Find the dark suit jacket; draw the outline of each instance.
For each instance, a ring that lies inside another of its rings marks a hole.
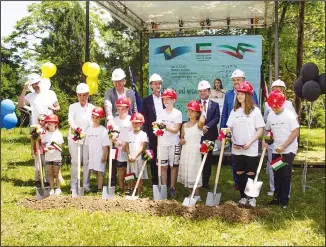
[[[145,119],[145,123],[143,126],[143,131],[146,132],[149,139],[149,141],[156,141],[157,139],[153,132],[152,123],[156,121],[156,112],[153,99],[153,95],[152,94],[147,97],[143,99],[142,104],[142,109],[141,113],[142,113]],[[162,101],[163,107],[164,109],[165,107]]]
[[[207,118],[205,122],[205,125],[209,127],[207,132],[204,136],[204,139],[214,141],[217,139],[218,135],[218,131],[217,124],[219,123],[220,115],[219,104],[211,100],[210,99],[208,103],[207,114]]]

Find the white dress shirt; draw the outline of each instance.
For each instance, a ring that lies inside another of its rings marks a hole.
[[[156,113],[156,117],[157,117],[159,113],[163,110],[163,105],[161,95],[158,97],[153,94],[153,100]]]

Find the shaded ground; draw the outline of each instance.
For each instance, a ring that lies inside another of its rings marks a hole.
[[[70,196],[54,196],[38,201],[35,197],[25,198],[17,203],[25,207],[38,210],[51,209],[73,208],[91,211],[120,212],[141,213],[145,213],[156,216],[180,216],[189,219],[199,220],[218,217],[229,222],[239,222],[248,223],[253,219],[265,217],[271,213],[267,208],[254,208],[256,209],[239,208],[234,202],[230,201],[218,206],[212,207],[206,206],[202,203],[193,207],[183,207],[178,201],[172,200],[167,200],[153,201],[147,198],[142,198],[134,201],[130,201],[120,197],[115,197],[108,200],[103,200],[102,198],[94,196],[86,196],[77,198],[73,198]]]

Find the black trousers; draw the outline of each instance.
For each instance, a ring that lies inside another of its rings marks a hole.
[[[215,156],[214,158],[213,153],[212,151],[209,151],[203,168],[202,182],[204,186],[209,184],[209,180],[211,175],[212,168],[212,164],[214,163]]]
[[[286,205],[288,204],[291,181],[292,171],[292,164],[295,157],[295,153],[290,153],[286,154],[282,154],[283,158],[282,157],[282,161],[289,164],[285,166],[276,171],[274,171],[274,183],[275,189],[274,196],[278,199],[279,199],[281,204]],[[278,154],[274,154],[273,152],[272,156],[272,160],[276,159],[277,158],[281,156]]]

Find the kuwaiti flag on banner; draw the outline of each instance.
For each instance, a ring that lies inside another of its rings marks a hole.
[[[141,112],[142,105],[142,101],[140,96],[139,95],[137,91],[136,84],[136,80],[134,76],[134,74],[131,67],[129,66],[130,77],[132,81],[132,88],[135,93],[135,94],[137,109],[138,112]]]
[[[287,165],[287,163],[284,163],[282,160],[282,156],[279,157],[273,160],[272,161],[270,164],[272,167],[274,171],[276,171],[283,167]]]

